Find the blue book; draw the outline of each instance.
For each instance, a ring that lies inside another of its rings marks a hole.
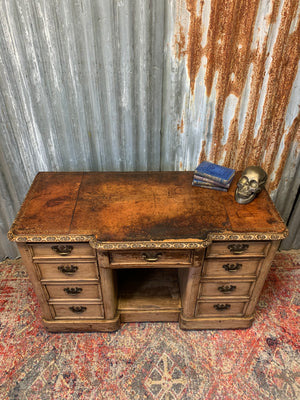
[[[193,178],[192,185],[195,186],[200,187],[208,189],[212,189],[215,190],[227,192],[228,190],[227,188],[220,186],[215,185],[215,186],[208,183],[205,183],[201,181],[194,179]]]
[[[220,183],[224,185],[228,184],[232,179],[235,174],[235,170],[230,168],[218,165],[207,161],[204,161],[199,164],[195,170],[195,174],[201,177],[201,176]]]
[[[229,188],[231,184],[232,180],[232,179],[226,184],[221,183],[217,181],[204,177],[200,176],[201,175],[194,174],[194,179],[198,180],[197,181],[206,183],[210,184],[214,186],[219,186],[227,188]]]

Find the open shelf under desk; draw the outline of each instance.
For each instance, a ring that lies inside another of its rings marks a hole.
[[[181,297],[178,279],[178,271],[176,268],[164,269],[123,269],[117,271],[118,293],[118,310],[121,316],[121,321],[177,321],[182,307],[181,302]]]

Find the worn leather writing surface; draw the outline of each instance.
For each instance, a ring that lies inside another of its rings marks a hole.
[[[25,200],[18,216],[12,228],[13,235],[81,235],[94,236],[101,241],[118,241],[184,239],[205,239],[210,232],[256,233],[271,232],[281,233],[285,231],[285,226],[265,190],[251,203],[247,205],[238,204],[234,199],[234,193],[239,174],[234,179],[228,192],[221,192],[192,186],[193,172],[55,172],[47,172],[38,174]]]
[[[41,172],[35,178],[19,212],[15,222],[11,230],[14,235],[52,235],[68,234],[71,228],[72,219],[76,204],[79,189],[81,184],[83,173],[79,172],[70,173],[66,172],[55,173]]]

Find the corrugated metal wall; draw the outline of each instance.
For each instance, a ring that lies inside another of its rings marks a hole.
[[[287,220],[293,207],[299,185],[299,167],[300,139],[299,117],[300,81],[299,54],[300,6],[298,0],[226,0],[55,0],[0,0],[0,111],[1,115],[0,140],[0,255],[17,255],[14,246],[7,241],[6,234],[36,173],[43,170],[192,170],[200,160],[206,159],[239,169],[251,164],[261,165],[269,174],[268,190]]]

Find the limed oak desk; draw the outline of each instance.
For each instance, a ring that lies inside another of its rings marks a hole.
[[[250,326],[254,317],[254,310],[273,258],[281,239],[287,236],[286,228],[265,190],[249,205],[241,205],[235,202],[234,195],[238,173],[227,193],[191,186],[193,172],[127,172],[122,173],[78,172],[55,173],[45,172],[37,175],[9,233],[10,240],[16,241],[41,306],[44,324],[51,331],[112,331],[118,329],[121,322],[136,321],[179,321],[180,327],[186,329],[246,328]]]

